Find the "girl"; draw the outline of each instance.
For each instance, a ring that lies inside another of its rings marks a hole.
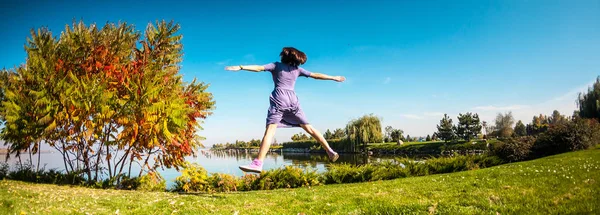
[[[271,72],[274,84],[274,89],[270,96],[270,108],[269,106],[266,122],[266,130],[264,134],[259,152],[258,158],[254,159],[250,165],[238,167],[243,171],[260,173],[262,170],[263,161],[271,144],[276,128],[295,127],[301,127],[308,133],[317,140],[326,151],[330,160],[333,162],[337,160],[339,156],[328,144],[320,132],[318,131],[309,124],[301,108],[297,97],[294,90],[296,79],[300,76],[310,77],[315,79],[326,80],[333,80],[338,82],[342,82],[346,79],[342,76],[330,76],[323,74],[310,72],[298,66],[305,63],[307,59],[306,55],[302,52],[292,47],[284,47],[280,54],[281,62],[271,63],[263,66],[253,65],[228,66],[224,70],[234,71],[245,70],[255,72],[267,71]]]

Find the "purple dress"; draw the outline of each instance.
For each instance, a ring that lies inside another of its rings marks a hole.
[[[278,124],[278,128],[298,127],[302,124],[309,124],[301,108],[297,97],[294,90],[295,83],[298,77],[301,76],[310,77],[310,72],[299,67],[293,66],[278,62],[265,65],[264,66],[265,71],[270,71],[272,75],[274,84],[274,89],[270,96],[270,104],[266,121],[266,125],[273,124]]]

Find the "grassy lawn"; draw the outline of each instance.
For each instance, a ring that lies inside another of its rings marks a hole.
[[[600,149],[589,150],[563,154],[526,162],[508,164],[490,168],[464,172],[363,183],[320,186],[310,188],[288,189],[220,194],[181,195],[172,193],[89,189],[80,187],[32,184],[14,181],[0,181],[0,214],[38,213],[47,214],[116,214],[206,214],[375,214],[498,214],[589,214],[600,213],[600,205],[597,200],[600,196]]]

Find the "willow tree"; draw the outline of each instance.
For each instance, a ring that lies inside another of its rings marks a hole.
[[[120,175],[127,164],[130,174],[132,163],[139,162],[142,170],[153,170],[159,167],[181,167],[185,156],[194,155],[195,150],[200,147],[202,138],[196,134],[203,119],[210,115],[214,105],[213,97],[207,90],[208,85],[200,82],[185,83],[179,72],[182,55],[181,35],[176,34],[180,25],[163,21],[148,25],[143,35],[125,23],[109,23],[100,29],[94,24],[87,26],[81,22],[66,27],[58,38],[54,38],[49,30],[43,28],[31,34],[26,46],[27,58],[25,64],[15,69],[9,79],[0,113],[6,124],[1,133],[12,154],[32,145],[43,143],[55,148],[63,155],[66,171],[85,172],[89,180],[97,180],[105,172],[111,178]]]
[[[369,143],[380,142],[383,140],[383,136],[380,118],[372,114],[361,117],[357,119],[352,120],[347,124],[346,129],[346,133],[348,138],[352,144],[351,151],[357,151],[357,145],[362,145],[364,151],[366,148],[366,144]]]
[[[578,112],[580,117],[585,118],[592,118],[600,121],[600,75],[596,80],[594,84],[588,88],[587,92],[583,93],[580,93],[578,98],[577,103],[579,110]]]

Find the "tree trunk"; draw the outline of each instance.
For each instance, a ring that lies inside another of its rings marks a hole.
[[[131,168],[134,156],[132,155],[134,154],[132,154],[130,159],[128,172],[128,176],[130,179],[131,172]]]
[[[112,172],[110,161],[110,159],[108,157],[109,153],[110,155],[109,147],[110,146],[106,145],[107,161],[107,165],[109,173],[109,178],[112,178],[113,177]]]
[[[95,172],[94,181],[97,181],[98,177],[98,172],[100,164],[100,160],[102,153],[102,147],[104,143],[101,143],[97,153],[97,157],[95,165]]]
[[[125,155],[119,160],[120,161],[116,163],[115,168],[115,176],[117,176],[122,173],[123,168],[125,164],[125,158],[128,156],[131,149],[131,146],[130,146],[127,151]],[[120,162],[121,166],[118,172],[117,174],[116,169]]]
[[[146,158],[144,163],[143,166],[142,166],[139,174],[138,177],[142,177],[141,176],[145,167],[148,166],[148,161],[151,156],[152,152],[153,153],[151,149],[150,148],[148,155],[148,157]]]
[[[31,145],[28,149],[29,159],[30,165],[33,166],[32,155],[32,147]]]
[[[40,171],[39,170],[41,155],[41,147],[39,141],[38,143],[38,157],[36,171]]]

